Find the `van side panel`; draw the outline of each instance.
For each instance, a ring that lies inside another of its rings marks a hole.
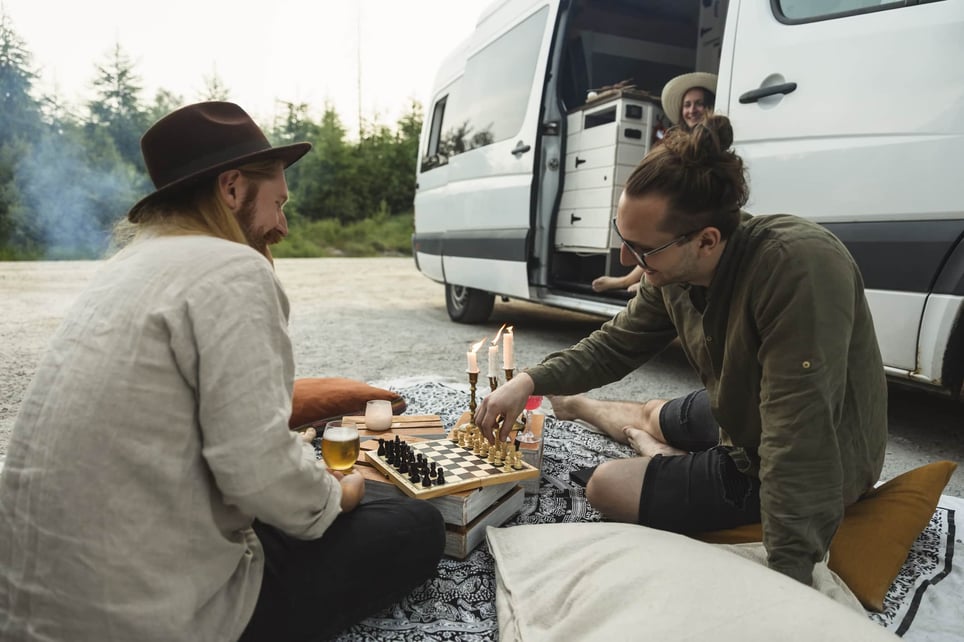
[[[432,266],[425,272],[438,279],[432,252],[438,252],[443,282],[525,299],[529,294],[527,263],[535,160],[537,153],[542,89],[558,4],[543,0],[509,0],[490,9],[462,50],[460,77],[435,93],[433,109],[446,99],[445,114],[436,159],[429,158],[433,143],[430,138],[422,140],[419,182],[415,202],[417,231],[413,239],[420,268],[424,263]]]
[[[943,264],[964,227],[964,181],[955,162],[964,143],[964,82],[947,74],[951,61],[964,60],[964,3],[945,1],[889,7],[868,7],[868,12],[792,24],[778,20],[782,0],[732,0],[724,43],[721,79],[716,107],[730,116],[737,139],[735,149],[745,159],[751,179],[750,211],[759,214],[790,212],[824,223],[844,240],[857,260],[864,275],[886,366],[936,382],[940,380],[940,359],[923,355],[943,351],[947,337],[921,335],[928,298]],[[953,304],[925,324],[939,334],[953,326]],[[749,92],[774,91],[782,85],[783,91],[758,99]],[[818,5],[796,4],[804,12]]]

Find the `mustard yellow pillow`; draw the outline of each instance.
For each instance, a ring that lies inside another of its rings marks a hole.
[[[846,510],[845,516],[831,543],[829,568],[838,574],[867,609],[882,611],[884,598],[904,562],[913,543],[931,519],[943,490],[957,467],[956,463],[949,461],[939,461],[905,472],[876,488]],[[697,534],[696,538],[708,542],[729,544],[762,541],[762,529],[759,523],[736,528]]]
[[[397,415],[405,411],[407,405],[405,399],[396,393],[385,389],[372,386],[364,382],[346,378],[330,377],[295,379],[293,389],[292,411],[288,426],[293,429],[311,426],[320,427],[324,422],[348,415],[364,415],[367,400],[391,400],[393,413]]]

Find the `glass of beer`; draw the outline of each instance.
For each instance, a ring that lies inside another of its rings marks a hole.
[[[326,423],[322,437],[321,448],[322,455],[328,467],[333,470],[345,473],[350,473],[359,454],[360,448],[360,442],[357,427],[353,424],[338,420]]]

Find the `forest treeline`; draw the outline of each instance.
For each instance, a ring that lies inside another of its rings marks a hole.
[[[153,190],[138,148],[140,136],[153,121],[183,104],[204,100],[231,100],[230,90],[214,75],[205,77],[202,95],[185,98],[163,89],[146,101],[135,64],[118,43],[99,63],[92,63],[92,99],[79,108],[65,104],[58,96],[40,93],[29,47],[16,32],[9,16],[0,13],[0,260],[99,258],[108,250],[113,225],[137,199]],[[421,104],[412,101],[405,115],[392,126],[369,121],[362,125],[357,140],[350,140],[334,106],[325,103],[320,120],[311,119],[312,105],[283,101],[273,123],[260,123],[274,145],[304,140],[313,142],[313,152],[287,171],[291,200],[285,209],[291,230],[288,240],[276,247],[275,256],[363,255],[382,252],[409,253],[418,137],[423,117]]]

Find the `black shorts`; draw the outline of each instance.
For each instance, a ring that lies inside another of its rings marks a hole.
[[[719,446],[719,427],[711,412],[708,395],[704,389],[667,402],[660,412],[660,425],[667,443],[691,454],[676,456],[655,455],[650,461],[645,473],[639,508],[639,524],[678,533],[692,533],[729,528],[760,521],[759,479],[741,473],[724,446]]]

